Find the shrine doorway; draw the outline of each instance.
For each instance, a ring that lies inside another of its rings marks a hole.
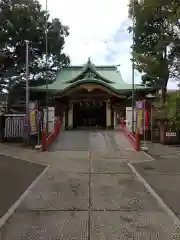
[[[74,128],[83,127],[101,127],[105,128],[106,126],[106,103],[104,102],[100,102],[86,101],[88,102],[83,101],[85,102],[81,102],[75,103],[73,105],[73,126]]]

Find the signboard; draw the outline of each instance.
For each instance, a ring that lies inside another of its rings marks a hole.
[[[29,134],[32,135],[37,134],[38,132],[38,107],[36,102],[30,102],[28,105],[28,110],[27,115],[29,126]]]
[[[132,107],[126,107],[126,126],[129,132],[133,131],[132,130],[132,115],[134,112],[134,130],[136,127],[136,113],[135,109],[132,109]]]
[[[48,130],[49,132],[53,132],[54,128],[55,113],[55,111],[54,107],[48,107]],[[44,126],[46,126],[47,116],[47,109],[44,109],[44,113],[43,111],[44,117]]]
[[[36,120],[35,113],[34,111],[30,111],[30,120],[31,134],[35,132],[37,132],[36,124]]]
[[[144,116],[144,102],[142,101],[140,101],[136,103],[136,117],[137,127],[139,130],[141,135],[142,133],[143,135],[144,125],[144,120],[143,122]]]
[[[137,111],[137,127],[140,131],[142,133],[143,118],[143,115],[142,108],[138,108]]]
[[[166,137],[176,137],[176,132],[166,132]]]

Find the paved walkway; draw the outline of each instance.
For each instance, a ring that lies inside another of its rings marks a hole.
[[[159,143],[153,143],[147,142],[148,150],[149,154],[156,159],[159,160],[171,159],[176,160],[180,159],[180,145],[173,145],[171,146],[167,145],[163,145]]]
[[[135,163],[134,166],[136,169],[158,194],[163,200],[173,211],[180,219],[180,189],[179,185],[180,181],[180,146],[172,146],[162,145],[158,143],[148,143],[148,151],[151,156],[155,159],[155,161],[140,163]]]
[[[27,188],[38,176],[44,170],[45,166],[39,164],[35,164],[27,161],[25,161],[0,154],[0,220],[2,216],[3,217],[15,201],[17,201],[19,198]],[[1,221],[0,224],[1,226]]]
[[[63,132],[51,151],[44,153],[29,154],[29,161],[50,164],[47,171],[34,187],[30,189],[28,194],[14,214],[2,228],[0,232],[0,240],[18,240],[23,239],[30,240],[34,239],[53,240],[111,240],[109,239],[118,240],[131,240],[138,239],[142,240],[157,239],[180,239],[180,236],[172,221],[162,209],[151,195],[145,188],[143,184],[139,182],[128,166],[128,162],[148,162],[150,159],[142,152],[138,153],[134,152],[126,138],[120,132],[106,131],[98,132],[73,131]],[[22,157],[26,158],[25,153]]]
[[[50,150],[53,151],[64,150],[69,151],[67,150],[73,151],[73,150],[96,152],[108,152],[119,151],[127,149],[132,149],[132,147],[128,139],[124,137],[124,135],[119,131],[121,130],[111,131],[113,130],[105,131],[96,130],[90,131],[83,130],[81,131],[75,130],[73,131],[66,131],[62,132],[58,140],[53,146],[54,147]]]

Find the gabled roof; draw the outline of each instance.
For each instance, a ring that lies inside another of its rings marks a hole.
[[[116,94],[119,94],[118,90],[109,85],[108,83],[95,79],[87,78],[89,79],[86,79],[88,83],[95,84],[99,84],[104,87],[105,87],[110,90]],[[66,88],[64,89],[63,93],[65,93],[69,91],[71,89],[75,87],[84,83],[84,81],[82,80],[78,80],[74,82]],[[121,98],[125,98],[126,97],[121,95]]]
[[[81,79],[82,81],[82,79],[86,80],[91,77],[92,78],[102,80],[102,82],[111,83],[115,83],[109,79],[105,76],[104,76],[96,70],[96,69],[95,65],[91,63],[90,58],[89,58],[87,63],[82,70],[76,77],[66,83],[73,83]]]
[[[48,89],[54,91],[63,91],[70,88],[72,84],[72,86],[73,86],[75,82],[88,83],[90,78],[92,80],[91,81],[104,84],[108,87],[118,91],[131,90],[132,88],[132,84],[129,84],[123,81],[121,74],[118,70],[116,66],[112,65],[113,66],[95,66],[88,58],[88,62],[83,66],[69,66],[65,67],[58,72],[56,77],[52,84],[48,84]],[[44,85],[36,87],[32,87],[32,89],[41,90],[47,89],[45,85]],[[137,89],[144,89],[145,87],[141,85],[135,85],[136,90]]]

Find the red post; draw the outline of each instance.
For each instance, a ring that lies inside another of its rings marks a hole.
[[[59,120],[57,118],[56,123],[56,135],[60,134],[59,133]]]
[[[59,129],[58,134],[60,132],[61,126],[61,120],[59,120],[58,123],[59,128],[58,131]]]
[[[125,125],[125,120],[123,118],[121,121],[121,127],[124,128],[125,128],[126,124]]]
[[[42,151],[46,151],[47,149],[47,142],[46,138],[47,138],[45,129],[43,129],[42,132],[42,141],[41,139],[42,143]]]
[[[137,128],[135,135],[135,149],[136,151],[140,151],[140,133],[138,129]]]
[[[60,120],[58,118],[57,123],[57,136],[59,134],[60,128]]]
[[[57,136],[58,134],[58,120],[55,120],[55,122],[54,135]]]

